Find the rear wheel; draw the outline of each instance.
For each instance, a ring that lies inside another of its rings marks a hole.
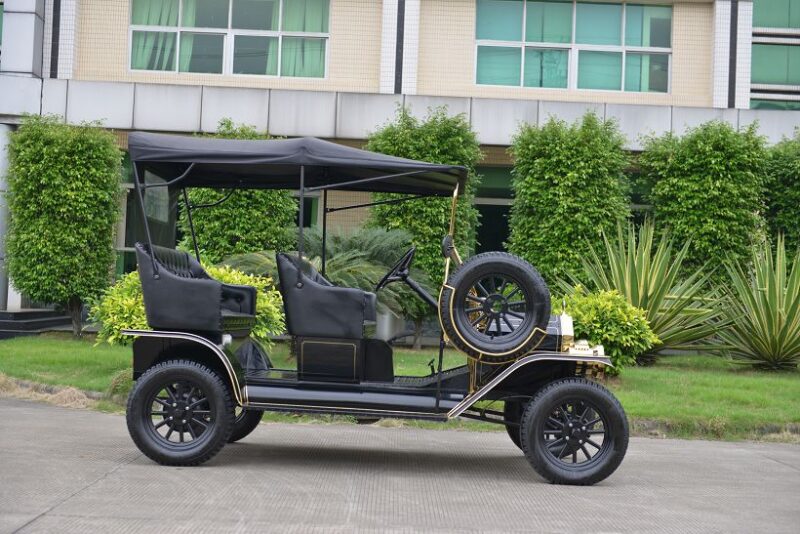
[[[236,442],[246,437],[256,429],[262,420],[263,412],[259,410],[242,409],[236,409],[235,419],[231,435],[228,440],[228,443]]]
[[[439,305],[441,324],[449,340],[459,349],[472,357],[488,363],[503,363],[514,360],[537,347],[545,335],[550,315],[550,292],[545,282],[536,269],[523,259],[510,254],[499,252],[488,252],[469,258],[451,275],[440,294]]]
[[[618,400],[603,386],[582,378],[568,378],[555,381],[544,387],[525,408],[521,419],[520,433],[522,448],[528,461],[541,476],[555,484],[591,485],[604,479],[614,472],[621,462],[627,449],[629,433],[627,420],[623,409]]]
[[[129,432],[135,444],[147,456],[160,464],[185,466],[201,464],[216,455],[229,439],[234,425],[234,405],[228,385],[213,371],[195,361],[171,360],[156,365],[144,373],[137,381],[129,397],[126,417]]]
[[[504,404],[504,411],[503,411],[506,430],[511,440],[518,448],[522,449],[520,437],[520,428],[519,424],[522,416],[522,404],[518,401],[505,401]]]

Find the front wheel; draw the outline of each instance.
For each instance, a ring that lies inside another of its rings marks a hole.
[[[182,360],[171,360],[157,364],[145,372],[137,381],[129,396],[126,416],[128,429],[133,441],[144,454],[160,464],[183,466],[199,465],[216,455],[229,439],[234,425],[234,405],[229,387],[215,372],[197,362]]]
[[[626,452],[629,436],[627,418],[618,400],[603,386],[582,378],[567,378],[557,380],[542,388],[525,409],[521,419],[520,432],[522,448],[527,460],[540,475],[555,484],[592,485],[604,479],[614,472],[620,464]]]

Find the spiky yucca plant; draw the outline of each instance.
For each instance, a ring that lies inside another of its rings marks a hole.
[[[682,277],[682,267],[689,249],[689,243],[676,250],[674,241],[665,233],[654,247],[656,238],[653,223],[648,220],[640,227],[638,234],[631,223],[626,230],[622,225],[618,226],[616,239],[603,235],[604,251],[600,252],[590,245],[588,255],[582,259],[583,273],[569,273],[570,282],[559,280],[559,287],[568,294],[573,294],[582,279],[590,286],[600,290],[617,290],[632,305],[645,310],[650,327],[660,341],[651,351],[639,358],[639,363],[651,363],[656,355],[667,350],[688,349],[712,349],[712,345],[704,342],[716,334],[719,327],[721,312],[717,295],[706,290],[710,274],[705,270],[698,270],[686,277]]]
[[[751,260],[752,264],[741,262],[728,262],[726,267],[730,280],[730,285],[726,292],[724,312],[731,325],[719,333],[724,345],[722,351],[731,356],[734,361],[752,365],[758,368],[774,370],[785,370],[796,369],[800,360],[800,249],[796,252],[792,261],[788,261],[783,235],[778,235],[774,255],[769,243],[764,243],[753,248]]]

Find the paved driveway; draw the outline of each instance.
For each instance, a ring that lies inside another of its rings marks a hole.
[[[179,532],[268,531],[291,532],[413,531],[636,532],[800,532],[800,445],[633,439],[626,460],[613,476],[597,486],[586,488],[551,486],[538,478],[505,434],[382,428],[348,425],[262,425],[242,443],[228,446],[213,460],[200,468],[160,468],[140,454],[129,439],[122,416],[59,408],[17,400],[0,399],[0,532]]]

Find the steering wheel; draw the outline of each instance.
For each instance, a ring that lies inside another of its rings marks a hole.
[[[415,247],[411,247],[398,261],[384,277],[377,283],[375,290],[376,292],[382,289],[391,283],[399,281],[403,281],[408,277],[410,269],[415,253]]]

